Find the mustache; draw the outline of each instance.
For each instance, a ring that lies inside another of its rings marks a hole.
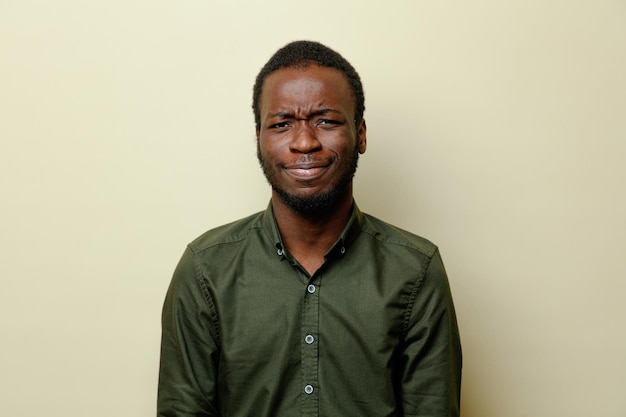
[[[282,168],[287,168],[297,166],[325,166],[330,164],[338,159],[337,156],[322,158],[311,155],[304,155],[290,160],[277,162],[276,165]]]

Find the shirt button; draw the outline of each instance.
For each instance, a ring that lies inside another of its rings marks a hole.
[[[310,334],[305,337],[305,342],[308,344],[312,344],[314,341],[314,337]]]
[[[312,385],[306,385],[304,388],[304,392],[309,395],[313,393],[314,389]]]
[[[346,250],[345,247],[341,247],[340,252],[342,254],[344,254]]]
[[[283,249],[278,249],[277,252],[278,255],[281,256],[285,253],[284,252]]]
[[[316,289],[315,285],[311,284],[309,286],[308,284],[307,291],[312,294],[315,293]]]

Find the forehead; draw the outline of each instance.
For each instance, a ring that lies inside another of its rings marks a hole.
[[[340,70],[311,64],[305,67],[282,68],[268,75],[264,82],[260,102],[261,112],[267,111],[269,107],[294,105],[299,106],[334,105],[339,106],[346,106],[354,112],[355,102],[351,87],[345,75]]]

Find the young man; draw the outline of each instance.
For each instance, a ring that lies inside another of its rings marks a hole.
[[[158,416],[286,417],[297,416],[360,417],[406,416],[448,417],[459,416],[461,352],[458,330],[448,282],[437,247],[425,239],[399,229],[361,212],[353,200],[352,183],[359,156],[367,150],[363,89],[357,72],[342,56],[317,42],[298,41],[281,48],[260,71],[254,87],[253,104],[256,126],[258,159],[272,188],[272,198],[267,210],[205,233],[188,246],[176,270],[164,303],[158,406]]]

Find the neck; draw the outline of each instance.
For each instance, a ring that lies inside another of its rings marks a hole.
[[[336,202],[333,206],[323,212],[310,215],[306,215],[295,211],[289,206],[274,191],[272,199],[272,206],[282,240],[288,252],[312,275],[324,262],[324,256],[336,241],[348,222],[352,212],[353,200],[351,191],[345,197]]]

